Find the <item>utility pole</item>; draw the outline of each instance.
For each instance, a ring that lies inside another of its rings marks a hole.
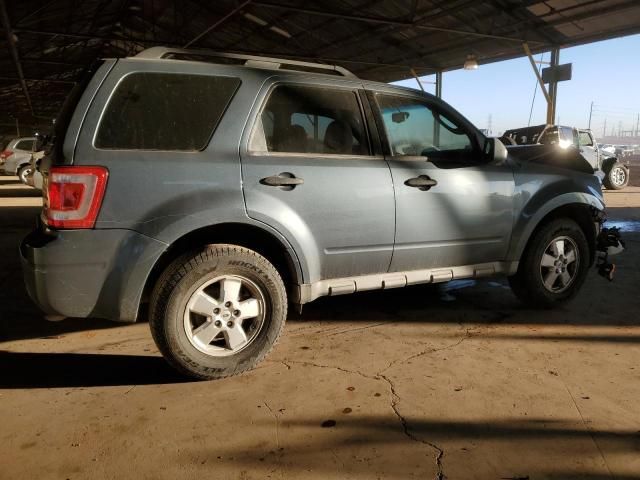
[[[592,100],[590,107],[589,119],[588,124],[588,129],[591,129],[591,124],[593,109],[594,103]]]

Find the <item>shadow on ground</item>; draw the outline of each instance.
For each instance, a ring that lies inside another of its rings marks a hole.
[[[459,461],[461,452],[471,456],[469,462],[476,455],[490,454],[495,457],[496,466],[500,464],[500,458],[509,450],[529,445],[527,454],[521,452],[524,460],[518,470],[500,475],[482,478],[498,478],[514,480],[532,480],[536,478],[571,480],[601,480],[615,478],[621,480],[640,479],[640,475],[610,475],[578,468],[572,471],[554,471],[551,465],[542,465],[538,468],[532,467],[531,452],[543,452],[553,445],[575,446],[585,442],[607,445],[608,453],[635,453],[640,447],[640,432],[633,429],[615,430],[588,428],[571,420],[562,421],[545,418],[520,420],[516,419],[492,419],[477,421],[413,418],[404,422],[404,436],[398,435],[399,423],[390,421],[389,417],[351,414],[331,420],[332,430],[330,435],[309,435],[305,441],[287,445],[277,450],[266,451],[263,445],[250,443],[246,448],[218,449],[214,452],[200,451],[193,452],[199,458],[209,457],[212,462],[222,459],[226,462],[237,463],[238,468],[264,469],[268,471],[285,467],[289,473],[302,466],[319,471],[326,469],[328,475],[334,473],[336,465],[328,455],[325,463],[318,463],[318,452],[332,452],[336,463],[348,461],[350,473],[371,470],[366,464],[350,458],[340,458],[340,452],[362,447],[368,451],[393,448],[395,443],[404,443],[408,440],[424,444],[425,453],[435,457],[441,445],[456,445],[452,453]],[[306,420],[289,419],[284,416],[279,421],[279,428],[290,432],[299,428],[307,431],[315,427],[322,428],[328,421],[320,418]],[[460,470],[460,465],[450,465],[446,448],[441,458],[443,476],[438,478],[447,478],[447,469]],[[475,452],[479,445],[484,445],[484,451]],[[396,460],[403,463],[410,461],[404,458]],[[504,450],[496,454],[495,448]],[[265,421],[264,429],[270,425]]]
[[[47,353],[15,352],[0,351],[0,389],[32,388],[83,387],[137,385],[178,383],[187,382],[185,378],[174,371],[162,357],[111,354]]]

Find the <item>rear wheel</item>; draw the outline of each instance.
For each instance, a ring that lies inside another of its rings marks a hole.
[[[576,223],[569,219],[557,219],[548,223],[534,233],[521,259],[517,273],[509,279],[510,284],[517,297],[525,303],[533,307],[544,308],[554,307],[571,299],[576,295],[584,282],[589,268],[589,247],[584,233]]]
[[[153,337],[162,354],[172,366],[184,374],[201,379],[215,379],[233,375],[251,369],[265,357],[275,344],[283,329],[287,312],[286,291],[281,278],[275,269],[266,259],[255,252],[241,247],[229,245],[212,245],[200,251],[185,255],[176,260],[159,279],[152,294],[150,313],[150,324]]]
[[[628,185],[629,181],[629,169],[622,164],[616,161],[611,167],[607,173],[603,181],[604,185],[607,189],[614,190],[618,190],[624,188]]]

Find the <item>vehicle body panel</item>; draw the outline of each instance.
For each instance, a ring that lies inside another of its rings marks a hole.
[[[356,92],[362,85],[358,82],[330,79],[303,81],[296,77],[290,79],[280,76],[271,78],[263,85],[243,137],[241,152],[243,189],[248,213],[250,217],[270,225],[289,240],[301,257],[305,258],[309,274],[305,281],[310,282],[356,274],[360,275],[387,271],[393,250],[395,219],[394,193],[389,168],[382,156],[270,153],[249,152],[249,142],[257,117],[272,88],[277,85],[297,85],[320,86]],[[261,184],[261,178],[286,173],[305,180],[303,184],[290,189]]]
[[[170,244],[188,232],[213,224],[246,219],[240,183],[240,168],[237,145],[252,99],[243,94],[243,89],[256,91],[257,86],[244,74],[244,81],[206,148],[201,151],[110,150],[95,148],[94,142],[95,133],[106,104],[114,89],[124,76],[136,72],[156,72],[179,73],[185,71],[185,63],[189,63],[189,73],[221,75],[220,67],[194,62],[145,61],[125,59],[118,61],[100,87],[84,118],[75,150],[73,163],[77,165],[105,165],[109,171],[108,186],[96,224],[97,229],[117,228],[134,230],[165,243]],[[222,68],[230,77],[240,73],[235,67]]]
[[[46,233],[39,228],[24,239],[20,248],[23,271],[28,293],[46,313],[71,317],[95,317],[127,322],[135,322],[144,285],[149,272],[167,246],[163,243],[130,230],[72,230]]]
[[[515,191],[514,196],[515,222],[509,250],[506,260],[519,260],[532,233],[542,220],[555,209],[569,205],[582,205],[586,207],[592,207],[599,211],[604,211],[604,201],[599,180],[594,174],[576,172],[565,168],[521,160],[511,159],[514,166]]]
[[[438,167],[429,161],[390,160],[396,194],[397,216],[396,240],[391,271],[402,271],[414,269],[466,265],[503,260],[506,254],[513,224],[513,202],[514,184],[513,175],[508,165],[481,165],[447,169]],[[405,180],[425,174],[439,183],[427,191],[405,185]]]

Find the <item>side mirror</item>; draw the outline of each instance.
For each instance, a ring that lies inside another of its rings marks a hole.
[[[493,163],[499,164],[504,162],[508,157],[508,150],[499,138],[490,137],[486,139],[484,151],[487,156],[487,159]]]

